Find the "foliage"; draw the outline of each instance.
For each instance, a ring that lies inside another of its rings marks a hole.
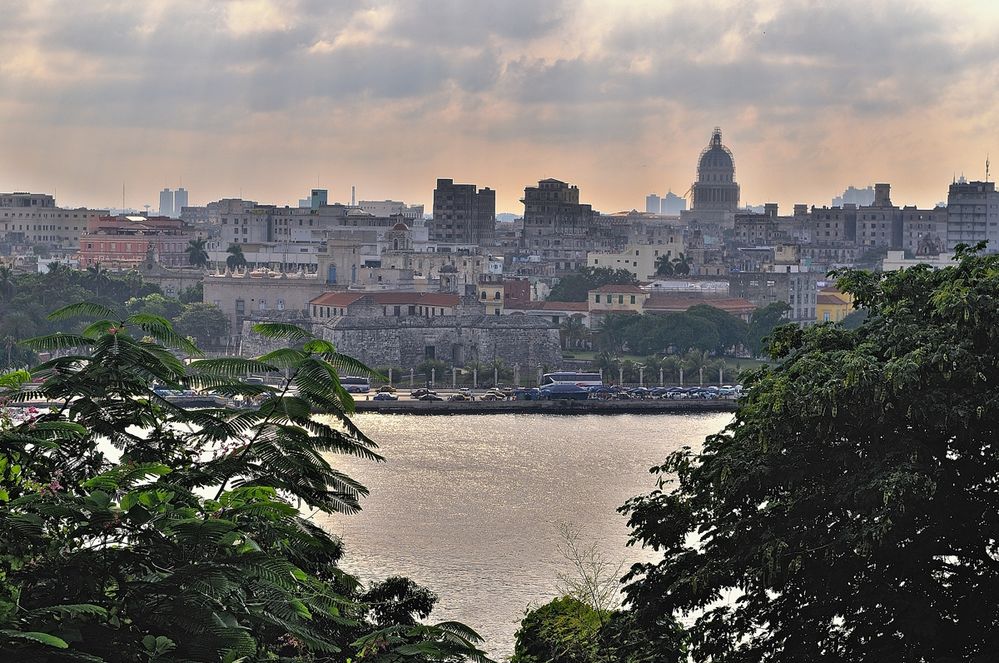
[[[209,263],[209,256],[207,250],[207,240],[203,238],[195,238],[190,240],[185,250],[188,255],[188,261],[191,266],[202,268],[206,268]]]
[[[231,244],[227,249],[227,253],[229,254],[226,259],[226,264],[229,269],[233,269],[245,267],[248,265],[242,248],[239,244]]]
[[[177,332],[186,337],[194,339],[195,343],[201,347],[213,347],[217,345],[220,338],[228,334],[230,324],[224,313],[215,304],[193,303],[184,307],[184,311],[175,319],[174,324]]]
[[[669,637],[654,621],[662,616],[688,616],[690,658],[694,661],[782,662],[991,661],[999,647],[999,493],[999,459],[995,452],[999,406],[999,258],[959,247],[956,265],[936,271],[923,266],[892,273],[842,272],[838,285],[870,313],[866,323],[853,330],[837,325],[778,328],[768,344],[776,363],[745,375],[747,389],[734,420],[722,433],[709,437],[698,454],[688,449],[673,453],[661,467],[660,489],[626,503],[635,542],[661,552],[660,561],[635,565],[627,577],[626,596],[638,628]]]
[[[787,324],[786,313],[792,309],[786,302],[774,302],[753,312],[747,331],[746,344],[751,353],[755,356],[765,355],[766,347],[765,341],[777,327]]]
[[[185,288],[178,293],[178,298],[181,303],[187,304],[204,302],[204,293],[203,282],[198,282],[196,285]]]
[[[596,332],[596,347],[611,353],[619,353],[625,350],[641,355],[673,353],[683,353],[693,349],[721,353],[738,348],[746,343],[747,324],[723,310],[700,304],[684,312],[645,314],[609,314],[604,316]]]
[[[563,596],[527,613],[521,623],[521,627],[516,634],[515,652],[510,663],[590,663],[598,660],[599,634],[602,624],[601,616],[590,606],[575,598]]]
[[[637,280],[634,274],[624,269],[615,269],[607,267],[583,267],[576,273],[562,277],[549,293],[548,301],[587,301],[587,292],[605,285],[619,285],[636,284]]]
[[[0,545],[0,652],[4,661],[224,661],[249,660],[343,661],[360,657],[373,661],[448,661],[465,656],[481,659],[476,635],[461,624],[415,625],[432,608],[433,596],[410,584],[388,595],[368,594],[379,605],[367,605],[358,581],[337,567],[343,551],[339,540],[313,523],[312,513],[355,512],[366,489],[330,464],[335,454],[345,453],[379,461],[374,444],[350,420],[353,402],[338,382],[338,372],[364,372],[365,367],[294,325],[258,324],[254,331],[286,346],[255,359],[202,359],[185,366],[173,353],[198,353],[165,319],[142,311],[124,316],[99,303],[64,307],[52,315],[55,322],[82,316],[97,320],[78,333],[60,333],[33,339],[29,346],[61,355],[32,371],[45,379],[37,393],[18,392],[24,373],[0,378],[10,404],[37,395],[57,405],[50,411],[7,417],[0,428]],[[222,406],[193,410],[161,398],[154,385],[170,389],[204,389],[222,396],[259,399],[254,410]],[[245,384],[239,379],[250,372],[286,376],[280,387]]]

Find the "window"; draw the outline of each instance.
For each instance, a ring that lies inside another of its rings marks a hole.
[[[235,299],[235,310],[238,315],[243,315],[245,312],[245,300],[241,299]]]
[[[624,302],[624,296],[622,295],[618,295],[618,302],[619,304],[623,304]]]
[[[595,297],[595,303],[600,303],[601,301],[601,296],[600,294],[596,294]]]
[[[394,317],[400,317],[401,315],[401,306],[394,306],[393,313]]]
[[[631,304],[635,304],[636,303],[636,299],[635,295],[631,295],[630,298],[630,302]]]

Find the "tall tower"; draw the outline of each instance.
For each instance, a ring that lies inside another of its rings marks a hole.
[[[181,187],[174,192],[174,201],[173,205],[174,209],[174,215],[178,217],[181,213],[183,208],[189,205],[188,191],[185,188]]]
[[[709,145],[702,152],[699,159],[697,171],[697,180],[692,187],[692,202],[691,209],[695,211],[711,210],[735,212],[739,205],[740,189],[734,178],[734,156],[722,143],[721,129],[716,127],[713,132]]]
[[[172,217],[174,213],[174,194],[172,190],[165,188],[159,193],[159,215],[162,216]]]

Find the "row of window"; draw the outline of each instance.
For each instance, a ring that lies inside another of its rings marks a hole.
[[[606,297],[605,302],[609,304],[613,304],[614,295],[608,294]],[[602,295],[598,293],[594,295],[594,303],[601,303],[601,299]],[[617,295],[618,304],[624,304],[625,295]],[[629,295],[629,304],[636,304],[636,295]]]

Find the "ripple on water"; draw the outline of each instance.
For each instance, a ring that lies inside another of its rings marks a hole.
[[[647,469],[662,462],[668,453],[685,445],[696,446],[731,420],[731,414],[676,415],[560,416],[541,415],[431,416],[362,414],[355,421],[378,445],[387,462],[378,464],[351,457],[337,456],[334,464],[372,490],[359,515],[321,517],[321,524],[343,537],[348,552],[343,566],[368,580],[403,574],[435,591],[441,599],[432,618],[461,620],[485,637],[487,650],[496,658],[512,653],[513,635],[526,608],[553,598],[556,573],[566,565],[555,550],[559,540],[555,527],[560,521],[579,525],[586,542],[595,542],[608,559],[629,563],[650,558],[648,552],[625,546],[628,534],[624,517],[615,510],[627,499],[655,488],[655,477]]]

